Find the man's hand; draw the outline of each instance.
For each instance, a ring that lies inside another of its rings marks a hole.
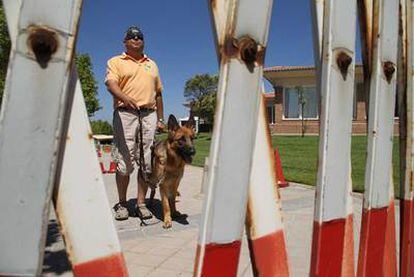
[[[124,94],[121,99],[125,106],[125,107],[133,109],[139,109],[139,106],[137,106],[134,100],[134,99],[129,96]]]
[[[166,126],[163,122],[159,120],[157,123],[157,130],[160,132],[166,132]]]
[[[127,95],[122,92],[117,82],[113,80],[107,80],[105,84],[106,84],[108,91],[115,97],[119,99],[124,103],[125,107],[133,109],[139,109],[139,106],[136,105],[134,99]]]

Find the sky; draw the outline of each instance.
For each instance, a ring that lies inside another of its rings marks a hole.
[[[126,0],[119,1],[107,0],[84,0],[77,45],[77,53],[86,53],[91,56],[94,74],[98,84],[98,97],[102,109],[97,112],[93,118],[112,122],[112,97],[103,83],[107,59],[124,52],[123,39],[125,30],[131,25],[138,25],[142,30],[145,37],[145,53],[157,63],[160,70],[160,74],[163,84],[164,116],[171,114],[181,117],[187,116],[187,111],[183,104],[185,100],[183,95],[185,82],[197,74],[217,74],[219,70],[217,60],[210,17],[207,0],[183,0],[177,1],[155,0],[150,1]],[[265,67],[280,65],[313,65],[313,48],[309,0],[274,0],[265,63]],[[271,90],[270,84],[266,84],[266,90]]]

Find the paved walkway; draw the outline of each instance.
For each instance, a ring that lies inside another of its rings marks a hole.
[[[176,208],[189,217],[173,222],[173,227],[167,231],[162,228],[161,215],[161,204],[158,199],[153,208],[154,213],[158,219],[154,220],[151,226],[140,226],[140,220],[134,216],[125,221],[115,221],[130,276],[192,276],[198,232],[201,216],[203,195],[201,193],[202,168],[187,166],[179,189],[181,194]],[[287,188],[281,189],[282,205],[291,274],[291,276],[308,276],[310,264],[310,258],[314,203],[314,188],[296,184],[292,184]],[[60,274],[68,276],[72,275],[65,254],[63,243],[58,233],[56,223],[52,216],[49,228],[48,245],[46,250],[44,271],[45,275],[51,275]],[[354,206],[355,258],[358,250],[362,198],[359,194],[354,196]],[[238,276],[252,276],[247,246],[244,237],[243,241],[238,272]],[[109,200],[112,206],[116,202],[117,196],[114,175],[104,175],[104,180]],[[136,201],[136,183],[132,182],[128,194],[129,203],[132,208]],[[399,207],[397,203],[396,208],[397,216]],[[158,192],[155,198],[159,199]]]

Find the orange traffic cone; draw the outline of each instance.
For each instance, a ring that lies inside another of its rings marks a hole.
[[[116,173],[116,168],[117,168],[116,164],[112,159],[110,163],[109,170],[105,172],[107,173],[111,173],[110,174]]]
[[[277,148],[275,148],[274,152],[275,158],[276,176],[277,184],[279,188],[288,187],[289,185],[289,184],[285,179],[283,172],[280,156]]]
[[[104,165],[101,161],[99,162],[102,174],[103,174],[107,173],[104,167]]]
[[[112,147],[111,145],[104,145],[102,148],[103,152],[107,153],[111,153]]]

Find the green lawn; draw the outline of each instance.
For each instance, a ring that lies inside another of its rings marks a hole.
[[[283,168],[284,175],[287,180],[311,185],[315,185],[316,181],[317,165],[318,143],[319,137],[315,136],[308,136],[304,137],[296,136],[273,136],[272,139],[273,146],[278,146]],[[366,153],[366,146],[367,138],[364,136],[354,136],[352,139],[352,173],[353,187],[355,191],[363,191],[364,181],[364,176]],[[205,157],[208,155],[211,138],[209,134],[202,133],[198,135],[195,141],[196,152],[197,151],[193,164],[197,166],[203,166]],[[398,137],[394,138],[393,161],[393,165],[395,192],[398,196],[399,178],[399,168]]]
[[[318,145],[319,137],[304,137],[304,138],[297,136],[276,136],[272,138],[273,146],[278,146],[282,162],[285,178],[292,181],[313,185],[315,185],[316,180]],[[352,136],[352,150],[351,154],[352,162],[352,173],[353,189],[356,191],[363,191],[364,183],[367,136]],[[399,155],[398,148],[399,146],[398,139],[397,136],[394,140],[393,151],[393,162],[394,182],[397,193],[399,178],[398,174],[399,172]]]
[[[196,150],[196,154],[193,161],[193,165],[199,166],[203,167],[204,165],[205,158],[209,155],[211,139],[211,134],[207,133],[199,133],[194,141]]]

